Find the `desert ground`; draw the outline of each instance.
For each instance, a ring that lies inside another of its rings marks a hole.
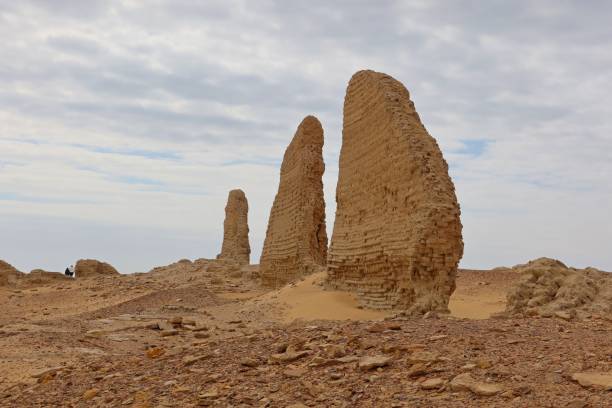
[[[251,266],[232,272],[184,260],[146,273],[57,279],[0,288],[0,407],[193,407],[197,406],[250,407],[612,407],[609,387],[612,368],[612,316],[592,314],[582,318],[514,316],[503,318],[495,314],[504,311],[507,292],[520,276],[512,268],[489,271],[459,270],[456,289],[450,300],[450,315],[430,313],[422,317],[408,317],[396,312],[362,309],[352,294],[324,289],[325,272],[317,273],[276,290],[264,289],[256,283],[257,267]]]

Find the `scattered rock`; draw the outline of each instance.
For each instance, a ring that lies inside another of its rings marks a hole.
[[[197,362],[205,359],[211,357],[207,354],[203,355],[195,356],[191,355],[185,356],[182,361],[185,366],[189,366]]]
[[[249,367],[253,368],[259,366],[259,361],[253,358],[247,357],[243,359],[242,359],[240,363],[243,366]]]
[[[431,378],[433,379],[428,379],[421,383],[420,387],[425,390],[440,389],[443,385],[444,386],[445,382],[443,379],[439,378]]]
[[[88,400],[90,400],[94,398],[98,395],[99,391],[99,389],[95,388],[91,389],[90,389],[84,392],[82,398],[87,401]]]
[[[361,358],[359,362],[359,370],[365,371],[380,367],[386,366],[390,364],[393,358],[386,356],[379,355],[377,356],[370,356]]]
[[[159,357],[165,354],[165,349],[158,347],[154,347],[156,348],[149,348],[146,352],[146,356],[151,359],[154,359]]]
[[[162,330],[160,334],[163,337],[175,336],[179,334],[179,331],[175,329],[172,329],[168,330]]]
[[[299,378],[305,374],[308,370],[304,367],[292,367],[285,369],[283,372],[284,375],[291,378]]]
[[[271,355],[271,360],[275,362],[291,362],[299,359],[305,356],[310,354],[310,352],[306,351],[301,351],[299,352],[287,350],[285,353]]]
[[[602,389],[607,390],[612,390],[612,372],[605,373],[601,372],[582,372],[578,373],[574,373],[571,378],[582,386],[586,388]]]
[[[496,384],[493,384],[476,381],[469,373],[464,373],[458,375],[451,380],[450,386],[453,391],[470,391],[475,394],[482,396],[492,396],[500,393],[504,390],[502,387]]]

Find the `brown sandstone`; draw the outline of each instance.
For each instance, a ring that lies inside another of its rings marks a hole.
[[[230,191],[225,209],[224,234],[221,253],[217,257],[217,259],[234,261],[240,264],[249,264],[250,260],[250,248],[248,235],[249,231],[248,224],[248,201],[243,191],[239,189],[235,189]]]
[[[271,287],[277,287],[310,273],[325,265],[327,254],[327,239],[325,219],[325,208],[322,178],[324,170],[322,151],[324,141],[322,125],[315,116],[307,116],[299,126],[285,153],[281,167],[279,188],[272,207],[260,264],[260,274],[263,285]]]
[[[86,278],[105,275],[119,275],[119,272],[111,265],[107,263],[92,259],[82,259],[76,262],[75,269],[75,274],[77,278]]]
[[[4,261],[0,260],[0,286],[11,286],[15,284],[23,275],[23,273],[19,271],[10,264]]]
[[[372,308],[403,308],[409,313],[422,313],[432,310],[447,312],[449,298],[454,290],[458,263],[463,253],[460,213],[453,184],[448,173],[448,167],[436,142],[423,126],[406,89],[401,83],[386,74],[369,71],[359,71],[350,79],[344,103],[343,136],[336,196],[337,208],[334,228],[328,259],[329,285],[334,288],[356,291],[363,305]]]

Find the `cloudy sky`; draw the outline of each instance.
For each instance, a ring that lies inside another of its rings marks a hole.
[[[325,184],[329,235],[333,226],[344,91],[352,73],[367,68],[388,73],[406,85],[427,128],[438,141],[450,166],[463,214],[465,249],[463,267],[482,268],[520,263],[539,256],[556,257],[571,265],[612,269],[612,47],[612,3],[605,1],[368,1],[206,0],[96,1],[66,0],[0,1],[0,257],[25,271],[38,267],[58,271],[82,256],[106,260],[125,272],[142,271],[183,258],[214,257],[220,250],[225,200],[229,189],[241,187],[249,197],[252,261],[258,262],[270,208],[276,191],[281,157],[303,116],[315,114],[325,128]]]

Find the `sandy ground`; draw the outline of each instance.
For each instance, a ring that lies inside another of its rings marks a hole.
[[[298,402],[307,406],[510,406],[514,407],[543,406],[610,407],[608,392],[581,386],[570,378],[573,372],[612,373],[612,325],[609,320],[567,322],[556,319],[511,320],[490,319],[490,314],[503,310],[506,291],[518,277],[507,271],[459,271],[456,291],[450,302],[451,317],[430,320],[394,318],[392,313],[360,309],[352,294],[322,289],[323,274],[316,274],[276,291],[265,291],[251,277],[229,276],[194,269],[185,264],[151,273],[54,282],[44,286],[13,289],[0,288],[0,406],[150,407],[229,406],[285,407]],[[477,365],[472,373],[477,380],[500,385],[505,390],[489,398],[449,389],[449,381],[471,364]],[[389,367],[365,372],[355,365],[357,360],[378,355],[393,356]],[[414,375],[411,360],[418,350],[443,356],[423,363],[425,367]],[[289,343],[292,354],[287,362],[275,362],[273,355],[284,350]],[[436,391],[422,390],[420,383],[427,380],[441,381]]]

